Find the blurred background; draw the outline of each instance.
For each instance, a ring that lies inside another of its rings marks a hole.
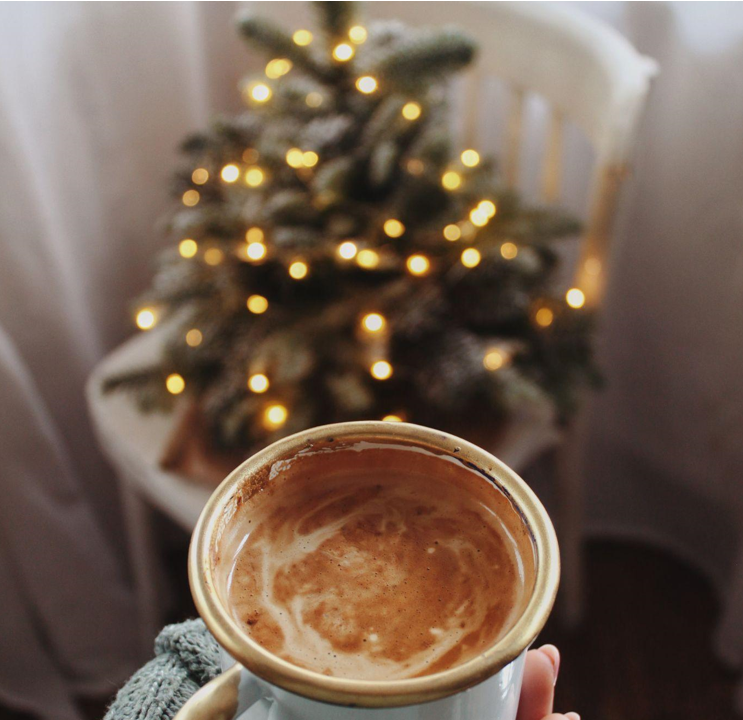
[[[131,302],[152,283],[155,255],[173,242],[160,221],[172,211],[171,182],[181,138],[208,125],[214,115],[244,109],[238,86],[243,76],[262,73],[266,58],[247,49],[233,25],[240,9],[257,9],[293,28],[310,26],[305,3],[48,3],[0,4],[0,563],[0,718],[98,718],[126,678],[151,656],[154,637],[161,625],[194,616],[184,571],[188,534],[210,487],[160,462],[172,430],[173,415],[140,416],[128,397],[101,395],[98,381],[140,350],[117,350],[135,331]],[[623,180],[597,315],[596,355],[606,386],[591,395],[577,429],[557,451],[542,425],[528,452],[517,442],[505,453],[554,514],[569,565],[558,609],[541,637],[563,650],[557,709],[576,710],[585,718],[653,720],[691,716],[727,719],[743,715],[743,547],[740,529],[743,518],[743,375],[743,7],[742,3],[550,3],[576,37],[613,28],[640,53],[650,93],[639,92],[637,133],[628,138],[631,170]],[[478,150],[509,159],[508,143],[514,141],[513,99],[498,78],[479,86],[476,130],[468,125],[464,83],[454,86],[453,132],[475,132]],[[559,205],[591,223],[591,168],[602,155],[579,128],[566,121],[561,136]],[[552,117],[544,98],[526,95],[520,117],[522,151],[510,165],[525,198],[537,201],[544,188],[543,158]],[[452,14],[453,3],[365,3],[366,17],[399,17],[423,26]],[[477,17],[476,35],[498,48],[506,3],[458,3],[461,28]],[[578,66],[554,85],[569,87],[593,82],[590,68]],[[539,67],[539,46],[522,51]]]

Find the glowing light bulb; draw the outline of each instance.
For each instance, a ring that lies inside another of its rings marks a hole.
[[[473,248],[466,248],[462,253],[460,258],[463,265],[468,268],[473,268],[477,266],[481,261],[481,253],[477,249]]]
[[[358,251],[355,243],[351,241],[344,241],[339,245],[337,250],[339,257],[345,260],[349,260],[354,258],[357,254]]]
[[[347,43],[339,43],[333,50],[332,55],[335,60],[341,62],[345,62],[351,59],[355,53],[353,46]]]
[[[497,209],[496,204],[489,200],[483,200],[478,203],[477,209],[482,212],[490,219],[496,215]]]
[[[365,330],[373,333],[381,331],[386,326],[386,319],[380,313],[369,313],[362,318],[362,325]]]
[[[288,165],[293,168],[298,168],[302,167],[303,163],[303,155],[302,151],[298,148],[292,148],[287,151],[285,158]]]
[[[538,309],[535,315],[535,320],[538,325],[542,327],[547,327],[552,324],[554,318],[554,314],[551,308],[543,307]]]
[[[248,244],[246,250],[246,254],[248,259],[253,261],[257,261],[261,260],[266,256],[267,250],[266,246],[261,242],[252,242]]]
[[[209,172],[204,168],[196,168],[192,173],[192,180],[195,184],[199,185],[203,185],[208,181],[209,177]]]
[[[185,239],[180,242],[178,247],[180,255],[185,258],[191,258],[195,256],[198,250],[198,246],[196,242],[192,239]]]
[[[566,296],[566,302],[571,308],[578,309],[584,306],[585,302],[585,295],[582,290],[576,288],[572,288],[567,291]]]
[[[248,381],[248,386],[251,391],[258,394],[266,392],[270,386],[269,380],[265,374],[257,373],[258,374],[251,375]]]
[[[513,242],[507,241],[502,244],[500,248],[500,252],[503,258],[507,260],[510,260],[514,258],[518,255],[518,247]]]
[[[239,177],[240,171],[237,165],[233,164],[228,164],[223,167],[221,171],[220,175],[223,181],[229,183],[234,183]]]
[[[388,422],[403,422],[403,418],[398,415],[392,414],[388,414],[382,418],[383,421]]]
[[[407,260],[406,265],[409,272],[414,275],[419,276],[425,275],[430,270],[430,263],[427,257],[421,254],[413,254]]]
[[[259,152],[253,148],[247,148],[242,154],[242,159],[248,164],[255,164],[259,159]]]
[[[265,427],[270,430],[274,430],[280,428],[285,424],[288,417],[288,411],[286,407],[280,404],[272,404],[265,409],[263,419]]]
[[[412,158],[407,161],[406,165],[406,169],[411,175],[418,176],[422,174],[425,170],[425,164],[420,159]]]
[[[255,294],[248,297],[247,302],[247,309],[254,314],[263,314],[269,308],[269,301],[263,296]]]
[[[185,380],[179,373],[171,373],[166,379],[166,388],[172,395],[177,395],[183,392],[185,388]]]
[[[200,200],[200,194],[197,190],[193,189],[188,189],[183,193],[182,197],[182,201],[185,206],[190,207],[197,205]]]
[[[195,328],[191,328],[186,334],[185,339],[187,344],[191,347],[196,347],[202,343],[203,337],[201,331]]]
[[[305,101],[308,107],[315,108],[320,107],[323,103],[324,99],[321,93],[317,92],[311,92],[306,95]]]
[[[385,234],[392,238],[398,238],[403,235],[405,231],[405,227],[403,223],[396,219],[392,219],[385,220],[383,227]]]
[[[245,181],[248,186],[254,188],[260,186],[263,182],[265,178],[263,170],[257,167],[252,167],[247,170],[245,174]]]
[[[305,29],[299,29],[293,33],[292,39],[294,43],[300,46],[306,46],[310,44],[313,40],[313,36],[311,32]]]
[[[402,107],[401,112],[403,117],[407,120],[412,121],[417,120],[421,116],[422,112],[422,108],[420,104],[412,101],[407,103]]]
[[[304,166],[309,168],[316,166],[319,160],[319,157],[317,153],[313,151],[305,151],[302,155],[303,162]]]
[[[256,242],[261,243],[264,241],[264,233],[262,229],[256,226],[249,228],[246,232],[245,238],[248,243]]]
[[[467,167],[474,167],[478,165],[480,161],[480,156],[478,152],[472,149],[467,149],[461,153],[460,157],[463,164]]]
[[[290,265],[288,270],[290,277],[296,280],[300,280],[306,277],[308,273],[309,269],[307,264],[302,261],[295,261]]]
[[[210,248],[205,251],[204,256],[204,262],[211,266],[215,266],[220,264],[224,259],[224,254],[222,250],[218,248]]]
[[[136,313],[135,322],[138,328],[142,330],[148,330],[154,327],[157,323],[157,317],[153,308],[142,308]]]
[[[444,188],[448,190],[454,190],[458,189],[461,185],[462,181],[462,177],[458,172],[454,171],[447,171],[442,175],[441,179],[441,183]]]
[[[375,251],[368,249],[362,249],[356,257],[357,263],[360,267],[367,269],[375,269],[379,264],[379,255]]]
[[[483,359],[483,364],[486,369],[490,371],[496,371],[505,365],[509,358],[508,354],[501,349],[497,348],[493,348],[487,351]]]
[[[272,59],[266,66],[265,71],[266,76],[271,79],[276,79],[288,73],[292,68],[292,63],[290,60],[283,58]]]
[[[368,35],[367,30],[363,26],[357,25],[350,28],[348,34],[351,41],[357,44],[362,44],[367,39]]]
[[[373,363],[370,369],[371,374],[375,379],[382,380],[388,379],[393,373],[393,369],[390,363],[384,360],[380,360]]]
[[[475,208],[470,212],[469,216],[470,222],[474,225],[478,227],[484,227],[488,223],[490,219],[485,211],[479,208]]]
[[[272,90],[266,83],[257,83],[250,88],[249,93],[251,99],[256,102],[261,103],[267,102],[272,97]]]
[[[446,240],[454,242],[460,239],[462,234],[460,229],[458,225],[454,224],[450,224],[444,227],[443,234]]]
[[[355,85],[357,89],[361,92],[365,94],[370,94],[375,92],[378,88],[378,82],[374,77],[370,76],[362,76],[357,79]]]

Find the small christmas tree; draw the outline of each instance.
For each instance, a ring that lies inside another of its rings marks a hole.
[[[353,2],[316,2],[320,37],[303,28],[291,33],[259,17],[245,16],[238,25],[245,38],[269,55],[264,78],[248,80],[241,89],[249,109],[237,117],[217,120],[209,131],[188,138],[182,146],[187,162],[174,183],[179,204],[168,225],[176,247],[163,254],[151,291],[138,302],[137,324],[143,331],[165,321],[167,338],[160,362],[107,379],[106,390],[131,388],[144,410],[171,407],[174,397],[185,391],[197,404],[212,442],[222,449],[245,451],[307,426],[350,419],[401,419],[441,427],[505,416],[525,398],[538,396],[553,404],[562,418],[574,409],[577,388],[591,376],[589,320],[579,289],[566,299],[552,285],[558,260],[553,241],[576,232],[575,222],[558,212],[526,207],[499,182],[493,162],[472,149],[452,147],[445,82],[472,61],[476,48],[467,36],[454,29],[418,30],[392,22],[364,27],[356,21]]]

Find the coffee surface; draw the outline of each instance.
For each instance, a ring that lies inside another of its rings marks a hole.
[[[329,675],[366,680],[400,679],[433,673],[463,663],[487,649],[510,627],[524,594],[523,565],[513,537],[486,498],[494,493],[486,481],[468,470],[448,466],[445,480],[433,473],[380,467],[371,454],[369,463],[355,461],[346,467],[330,463],[324,472],[323,457],[294,472],[278,469],[265,489],[235,516],[234,556],[227,581],[228,602],[236,620],[257,643],[290,663]],[[470,493],[460,474],[479,491]]]

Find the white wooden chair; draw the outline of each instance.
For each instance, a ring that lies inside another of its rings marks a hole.
[[[570,122],[584,134],[594,150],[595,162],[587,205],[586,222],[574,284],[585,292],[587,305],[599,307],[605,283],[610,238],[620,183],[627,174],[637,128],[656,63],[640,55],[619,33],[575,10],[545,3],[375,2],[365,4],[367,19],[396,18],[415,25],[457,24],[471,33],[480,44],[479,58],[466,83],[468,116],[462,126],[462,146],[477,146],[478,129],[477,114],[482,86],[492,75],[506,82],[511,96],[507,111],[504,169],[508,182],[517,188],[522,147],[525,99],[535,93],[547,102],[551,112],[542,175],[543,199],[551,203],[560,200],[563,130]],[[131,339],[105,359],[92,374],[88,386],[88,402],[102,447],[119,473],[126,515],[129,547],[142,618],[141,637],[147,648],[160,624],[157,596],[157,549],[154,545],[150,515],[154,506],[190,532],[209,492],[159,467],[158,462],[174,421],[172,417],[140,416],[127,396],[101,394],[100,379],[111,372],[143,362],[159,349],[157,331]],[[581,612],[581,544],[583,477],[580,467],[580,433],[576,427],[568,433],[559,431],[542,408],[531,407],[514,419],[496,446],[488,449],[517,470],[524,467],[546,449],[555,446],[559,505],[557,521],[563,556],[563,608],[567,621],[576,622]],[[251,6],[293,28],[309,23],[306,3],[255,2]]]

